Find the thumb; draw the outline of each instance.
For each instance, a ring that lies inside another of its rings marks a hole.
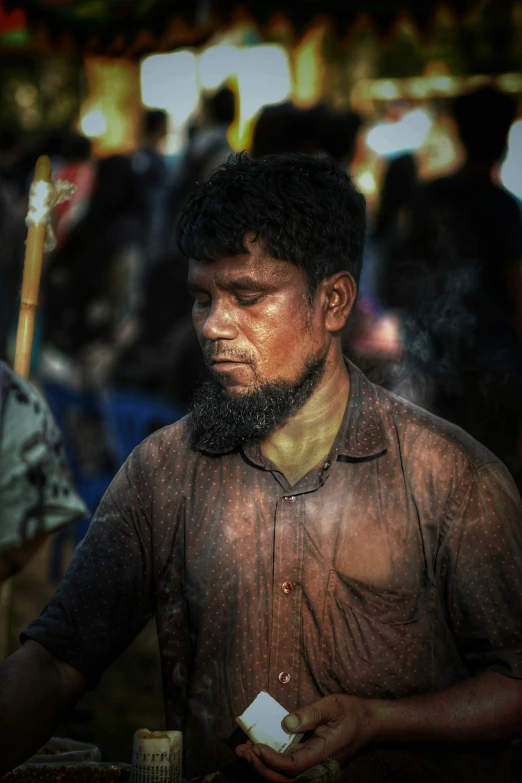
[[[301,708],[289,714],[283,719],[281,724],[283,729],[288,733],[293,733],[309,731],[314,729],[328,719],[324,714],[324,704],[319,701]]]

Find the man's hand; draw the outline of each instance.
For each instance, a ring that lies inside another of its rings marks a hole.
[[[313,738],[299,745],[288,755],[280,754],[263,745],[246,744],[237,747],[236,752],[252,764],[260,775],[275,783],[285,783],[329,756],[343,765],[360,749],[371,743],[390,742],[397,743],[428,742],[460,745],[513,738],[522,735],[522,679],[503,675],[492,671],[486,671],[443,690],[392,700],[364,699],[346,695],[334,695],[326,697],[287,716],[283,722],[283,728],[292,733],[314,730]]]
[[[287,783],[306,770],[318,764],[326,758],[331,757],[342,765],[360,749],[371,742],[373,738],[370,701],[347,695],[330,695],[287,716],[282,723],[283,728],[290,733],[314,732],[313,736],[305,742],[295,746],[294,750],[288,754],[281,754],[264,745],[249,742],[236,748],[237,755],[250,762],[257,773],[266,779],[275,783]]]

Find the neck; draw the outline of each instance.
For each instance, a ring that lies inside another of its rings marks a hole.
[[[328,454],[339,430],[345,411],[349,393],[349,376],[340,348],[335,349],[334,356],[327,358],[325,374],[320,384],[311,397],[295,415],[280,429],[270,435],[261,445],[261,450],[283,473],[292,486]]]

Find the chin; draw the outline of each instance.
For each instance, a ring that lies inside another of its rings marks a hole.
[[[241,385],[230,385],[220,384],[224,392],[227,396],[236,398],[245,395],[252,391],[253,387],[249,386]]]

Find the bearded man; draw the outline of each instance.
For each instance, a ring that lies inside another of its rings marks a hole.
[[[192,196],[177,226],[180,249],[191,259],[188,286],[194,298],[194,323],[210,374],[187,418],[152,435],[133,452],[108,490],[57,594],[23,635],[23,646],[3,664],[0,704],[0,738],[3,769],[21,761],[48,737],[63,711],[96,684],[103,670],[126,648],[151,617],[156,616],[162,663],[167,727],[184,731],[186,777],[216,770],[235,757],[225,743],[238,717],[263,689],[289,710],[285,729],[309,733],[287,756],[247,742],[236,747],[245,779],[287,781],[329,757],[341,763],[343,781],[508,781],[510,738],[522,733],[522,534],[520,499],[507,471],[496,457],[458,428],[370,383],[341,353],[341,334],[356,298],[365,232],[365,201],[345,173],[328,159],[288,154],[253,161],[241,154],[222,166]]]

